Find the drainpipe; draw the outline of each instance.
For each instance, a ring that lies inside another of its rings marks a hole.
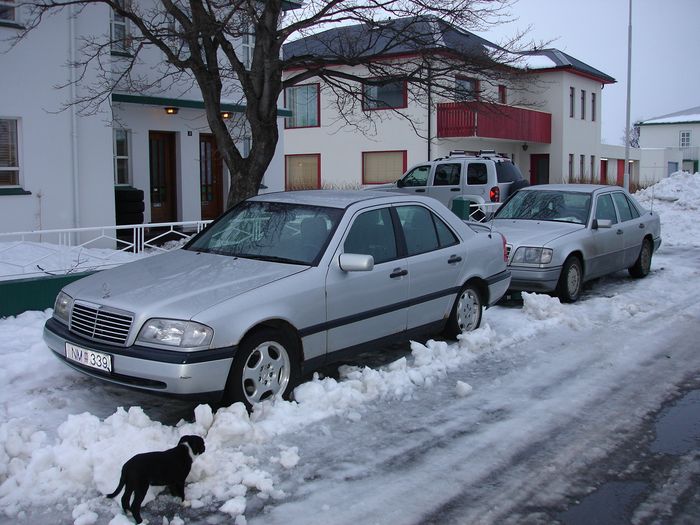
[[[77,93],[76,82],[76,71],[74,66],[76,62],[76,37],[75,18],[76,14],[75,5],[71,5],[69,9],[69,47],[70,63],[69,76],[70,86],[69,90],[70,94],[71,127],[71,165],[73,200],[73,226],[76,228],[80,227],[80,214],[78,148],[78,129],[76,98]]]
[[[432,157],[431,147],[432,143],[432,69],[429,62],[428,67],[428,75],[427,98],[428,107],[427,110],[427,133],[428,137],[427,148],[427,161],[431,161]]]

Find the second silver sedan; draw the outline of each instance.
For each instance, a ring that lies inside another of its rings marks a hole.
[[[624,189],[614,186],[572,185],[539,185],[522,189],[499,209],[493,222],[493,228],[504,234],[508,241],[509,261],[512,277],[510,289],[518,291],[555,292],[563,302],[574,302],[579,298],[584,282],[626,268],[633,277],[645,277],[650,271],[652,255],[661,244],[659,216],[643,208]]]

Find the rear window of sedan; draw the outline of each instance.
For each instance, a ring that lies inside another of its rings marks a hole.
[[[187,244],[184,249],[195,251],[238,257],[286,263],[309,265],[316,264],[328,242],[344,212],[342,209],[286,203],[255,201],[247,201],[238,205]]]
[[[553,221],[580,224],[587,224],[591,201],[591,195],[587,193],[559,191],[545,191],[519,191],[498,210],[495,218],[506,219],[515,219],[549,221]]]

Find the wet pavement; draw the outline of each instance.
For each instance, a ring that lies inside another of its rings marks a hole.
[[[571,500],[566,510],[541,509],[553,522],[568,525],[676,524],[687,525],[700,523],[700,377],[696,377],[684,387],[680,393],[649,419],[642,430],[631,438],[612,455],[601,462],[590,472],[586,483],[596,488],[583,497]]]

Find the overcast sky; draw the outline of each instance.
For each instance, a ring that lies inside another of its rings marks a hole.
[[[554,40],[550,46],[561,50],[615,78],[618,83],[605,86],[602,96],[602,138],[604,143],[621,144],[624,133],[626,114],[626,82],[627,72],[628,0],[518,0],[511,9],[512,14],[519,19],[481,35],[497,43],[503,36],[515,34],[518,29],[533,26],[528,36],[536,41]],[[700,0],[632,0],[632,27],[633,31],[631,117],[632,122],[671,113],[700,105]]]

